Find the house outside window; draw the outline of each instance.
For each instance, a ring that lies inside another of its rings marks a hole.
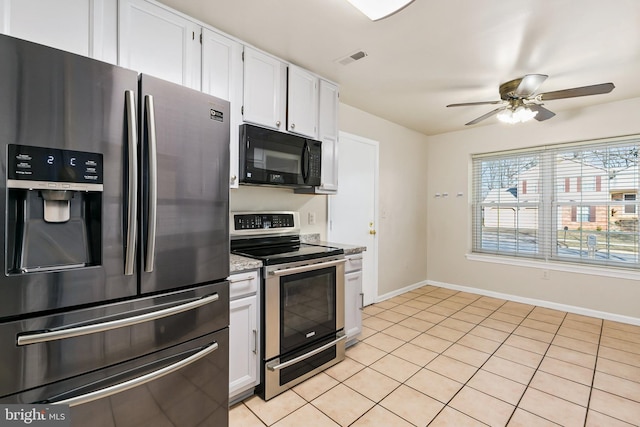
[[[639,176],[638,151],[640,147],[640,137],[623,139],[613,139],[473,156],[473,232],[472,239],[474,252],[542,259],[640,268],[640,241],[638,232],[637,195],[640,181]]]

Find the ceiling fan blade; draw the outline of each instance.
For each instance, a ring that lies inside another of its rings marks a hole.
[[[604,83],[600,84],[587,86],[549,92],[539,94],[540,99],[545,101],[568,98],[602,94],[610,93],[615,87],[613,83]]]
[[[537,114],[533,117],[538,121],[543,121],[552,118],[556,114],[551,111],[538,104],[527,104],[527,107],[533,111],[537,111]]]
[[[533,94],[542,84],[548,77],[547,75],[539,74],[529,74],[524,76],[516,89],[515,88],[514,95],[525,98]]]
[[[504,106],[491,111],[465,124],[466,125],[473,125],[490,117],[493,115],[497,114],[498,112],[508,107]]]
[[[494,104],[498,104],[503,102],[502,100],[498,100],[496,101],[490,101],[474,102],[464,103],[450,104],[445,107],[471,106],[480,105]]]

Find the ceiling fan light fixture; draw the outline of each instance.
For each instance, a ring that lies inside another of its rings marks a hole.
[[[415,0],[346,0],[373,21],[376,21],[392,15],[412,3]]]
[[[534,118],[539,112],[532,110],[525,106],[521,105],[516,108],[510,107],[506,108],[498,113],[497,116],[498,120],[504,123],[513,124],[526,122]]]

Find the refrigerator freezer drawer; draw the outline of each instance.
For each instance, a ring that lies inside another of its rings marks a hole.
[[[1,399],[2,403],[39,403],[51,404],[62,403],[71,405],[71,425],[75,427],[94,426],[122,427],[147,425],[204,426],[219,427],[228,426],[228,327],[218,331],[165,350],[148,355],[142,358],[121,363],[114,366]]]
[[[10,343],[0,355],[0,397],[55,381],[61,380],[128,360],[196,338],[229,326],[229,283],[225,281],[216,284],[113,304],[0,324],[0,342]]]

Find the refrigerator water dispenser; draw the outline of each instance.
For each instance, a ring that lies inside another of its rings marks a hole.
[[[102,169],[102,154],[10,144],[8,148],[7,201],[6,265],[8,274],[17,274],[85,267],[100,264],[101,258],[103,170]]]

